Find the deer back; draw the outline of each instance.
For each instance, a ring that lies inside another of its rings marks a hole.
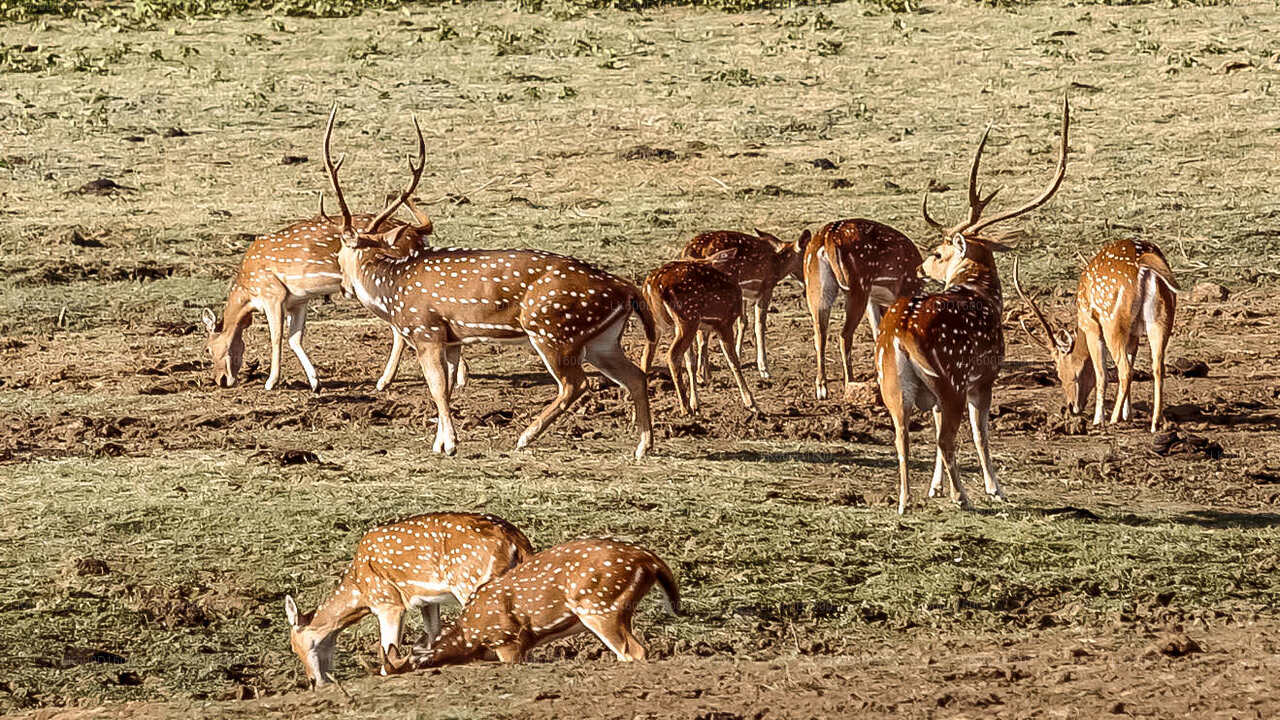
[[[719,322],[735,318],[741,313],[742,293],[740,286],[731,276],[705,261],[680,260],[667,263],[650,273],[643,286],[643,292],[654,315],[664,317],[670,312],[688,321],[711,320]]]
[[[814,233],[805,251],[806,274],[811,273],[810,266],[817,266],[814,259],[818,254],[824,255],[841,288],[858,287],[866,291],[875,285],[892,291],[897,298],[917,293],[923,285],[917,273],[922,261],[920,253],[913,242],[902,233],[884,224],[866,219],[846,219],[826,224]]]
[[[754,234],[725,230],[702,232],[689,240],[682,251],[681,259],[697,260],[709,258],[719,253],[732,249],[738,251],[732,259],[718,264],[718,268],[749,291],[772,286],[788,275],[793,275],[798,279],[802,279],[799,255],[789,243],[784,243],[774,236],[758,231]]]

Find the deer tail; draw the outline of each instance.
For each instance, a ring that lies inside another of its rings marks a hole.
[[[848,291],[850,287],[850,280],[845,261],[844,255],[834,240],[831,233],[824,233],[823,246],[823,252],[837,284],[841,290]]]
[[[1141,254],[1137,261],[1139,266],[1148,268],[1171,290],[1176,293],[1181,292],[1182,288],[1178,285],[1171,269],[1162,255],[1155,252],[1149,252]]]

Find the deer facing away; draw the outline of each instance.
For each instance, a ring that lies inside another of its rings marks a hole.
[[[679,614],[680,597],[676,579],[664,561],[652,552],[635,545],[611,539],[579,539],[539,552],[508,572],[480,588],[454,624],[445,629],[430,647],[416,645],[407,659],[392,650],[384,659],[384,672],[390,673],[495,658],[505,663],[520,663],[531,648],[585,631],[595,634],[621,661],[645,660],[647,650],[632,631],[632,618],[638,603],[657,583],[672,614]]]
[[[624,354],[619,341],[633,310],[639,316],[647,337],[653,338],[654,323],[638,290],[630,283],[573,258],[532,250],[477,250],[427,247],[423,239],[430,229],[429,220],[384,230],[381,223],[413,195],[425,164],[425,142],[418,128],[418,160],[410,163],[412,178],[407,190],[362,229],[356,229],[338,182],[338,169],[328,152],[336,106],[325,133],[324,154],[332,186],[342,213],[343,243],[338,255],[344,281],[363,304],[415,348],[440,418],[432,450],[452,455],[456,447],[456,434],[449,406],[451,390],[445,365],[452,366],[462,344],[482,342],[530,343],[560,387],[557,396],[520,436],[517,447],[526,447],[587,388],[582,362],[588,361],[615,383],[629,390],[641,436],[634,455],[642,458],[651,445],[652,431],[645,374]]]
[[[1061,151],[1055,176],[1047,188],[1031,202],[986,220],[981,216],[996,192],[981,198],[977,182],[979,164],[990,126],[982,137],[969,173],[969,218],[948,229],[928,215],[926,192],[921,210],[927,223],[948,238],[923,262],[925,271],[945,281],[944,291],[899,299],[885,314],[876,344],[875,361],[881,395],[893,421],[899,466],[899,513],[905,513],[910,497],[907,469],[909,451],[908,416],[915,410],[933,410],[937,444],[935,471],[928,495],[939,495],[944,478],[949,481],[950,498],[963,508],[969,504],[955,464],[956,436],[967,406],[970,424],[988,495],[1002,501],[1005,495],[996,478],[989,451],[989,413],[992,391],[1005,351],[1002,327],[1003,300],[994,252],[1009,249],[983,232],[986,228],[1030,211],[1044,203],[1056,192],[1065,174],[1068,150],[1069,107],[1064,98]]]
[[[309,681],[318,686],[331,682],[337,634],[372,612],[379,620],[382,651],[400,644],[404,612],[415,607],[421,608],[427,638],[433,638],[440,631],[439,604],[451,598],[463,605],[480,586],[531,556],[533,547],[521,531],[496,516],[465,513],[431,513],[370,529],[360,540],[352,560],[335,590],[311,613],[300,613],[292,596],[286,596],[285,606],[292,648],[302,662]]]
[[[1095,393],[1094,425],[1103,423],[1107,355],[1112,355],[1116,361],[1119,388],[1110,421],[1131,420],[1130,391],[1138,344],[1143,336],[1147,337],[1151,352],[1154,392],[1150,430],[1156,433],[1162,420],[1166,348],[1173,328],[1178,286],[1172,272],[1159,247],[1147,241],[1124,239],[1108,244],[1095,255],[1082,271],[1076,296],[1076,332],[1055,329],[1032,298],[1023,293],[1015,267],[1015,288],[1044,328],[1044,337],[1036,341],[1051,354],[1071,413],[1082,413],[1091,391]]]

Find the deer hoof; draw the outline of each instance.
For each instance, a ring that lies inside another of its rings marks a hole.
[[[827,399],[828,395],[828,391],[826,385],[821,383],[816,386],[816,398],[819,400],[823,400]]]

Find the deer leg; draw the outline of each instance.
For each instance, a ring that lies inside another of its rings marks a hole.
[[[522,662],[526,651],[521,645],[506,645],[495,648],[495,652],[500,662],[506,664],[517,664]]]
[[[1107,382],[1106,365],[1106,350],[1103,344],[1100,326],[1099,328],[1095,322],[1081,328],[1084,333],[1095,376],[1095,404],[1093,424],[1098,425],[1102,424],[1104,417],[1105,391]]]
[[[389,652],[392,646],[399,646],[402,629],[404,611],[402,607],[382,607],[375,610],[380,630],[380,643],[384,656]],[[381,672],[387,675],[385,664]]]
[[[620,337],[626,323],[625,317],[618,324],[587,344],[585,350],[586,360],[617,385],[626,388],[634,404],[636,423],[640,433],[640,439],[634,456],[640,460],[652,446],[652,423],[646,374],[631,362],[620,345]]]
[[[283,299],[269,299],[264,303],[263,312],[267,320],[270,337],[271,349],[271,362],[269,375],[265,384],[265,389],[269,391],[275,388],[280,378],[282,356],[283,334]]]
[[[732,324],[716,328],[716,333],[720,337],[722,350],[740,392],[742,401],[745,407],[750,410],[755,410],[755,404],[752,394],[747,385],[739,364],[739,358],[727,342],[728,334],[732,332]]]
[[[973,439],[983,475],[986,493],[991,497],[1001,501],[1005,500],[1005,495],[995,475],[989,449],[991,389],[989,385],[985,388],[973,388],[968,395],[968,411]]]
[[[701,384],[706,385],[710,382],[710,347],[711,336],[706,332],[700,329],[696,333],[696,337],[693,347],[696,351],[696,374],[691,370],[691,377],[696,376],[696,381]]]
[[[420,365],[438,412],[438,423],[436,437],[433,446],[433,452],[453,456],[456,451],[456,435],[452,420],[449,404],[449,384],[445,364],[443,343],[423,341],[415,345]]]
[[[845,317],[840,339],[840,350],[844,383],[847,388],[852,381],[851,347],[856,328],[861,321],[867,303],[868,293],[857,287],[851,287],[847,297],[845,312]]]
[[[393,339],[391,352],[383,372],[377,382],[375,388],[378,392],[387,388],[391,383],[398,370],[406,343],[402,334],[393,327],[392,332]]]
[[[1105,338],[1107,346],[1111,348],[1117,368],[1118,384],[1117,394],[1110,419],[1110,424],[1117,424],[1126,412],[1129,401],[1132,379],[1132,361],[1133,355],[1129,349],[1129,338],[1116,336],[1117,334],[1111,333]]]
[[[1147,333],[1151,351],[1153,383],[1153,396],[1151,432],[1157,432],[1163,421],[1163,392],[1165,376],[1165,355],[1172,322],[1170,317],[1168,326],[1158,322],[1147,322]]]
[[[686,398],[682,384],[684,379],[683,375],[686,367],[685,358],[690,347],[696,338],[691,326],[677,317],[675,324],[675,335],[667,354],[667,360],[676,395],[683,412],[687,415],[692,415],[692,409],[689,402]],[[689,372],[690,378],[690,393],[694,392],[692,385],[693,372]]]
[[[628,662],[636,659],[627,652],[627,636],[620,626],[618,615],[601,615],[589,614],[590,610],[577,613],[579,620],[611,650],[615,653],[619,661]]]
[[[830,315],[830,311],[838,289],[830,269],[820,264],[817,276],[811,282],[808,278],[811,273],[806,272],[806,284],[805,288],[806,298],[812,320],[817,369],[815,380],[816,398],[822,400],[828,398],[828,391],[825,373],[825,354],[826,338]]]
[[[867,319],[867,323],[870,330],[873,343],[878,339],[880,322],[884,313],[884,308],[869,299],[865,308]]]
[[[696,371],[697,364],[694,351],[690,346],[681,356],[689,378],[689,394],[688,403],[691,410],[696,413],[699,407]],[[705,344],[709,347],[709,334],[700,330],[696,333],[691,335],[695,341],[695,345],[701,348],[704,344],[702,338],[706,340]]]
[[[748,301],[744,298],[742,302],[741,312],[734,324],[734,330],[733,334],[736,354],[741,355],[747,329],[747,313]]]
[[[426,649],[430,649],[439,633],[441,624],[440,617],[440,608],[438,603],[434,602],[428,602],[421,607],[421,611],[423,622],[425,640],[424,645]]]
[[[762,292],[756,299],[754,303],[754,325],[758,372],[761,378],[769,379],[770,375],[768,368],[767,348],[765,340],[768,310],[770,306],[772,289],[771,288],[766,292]]]
[[[316,372],[302,345],[306,322],[306,302],[301,302],[298,304],[287,308],[288,336],[288,344],[300,363],[303,369],[313,393],[319,393],[319,383]]]
[[[464,361],[461,356],[461,345],[445,345],[445,355],[450,383],[450,395],[465,386],[467,379],[467,369]]]
[[[936,452],[934,473],[932,478],[927,497],[931,498],[940,497],[942,493],[942,487],[944,476],[944,464],[941,446],[938,440],[941,434],[942,420],[940,407],[936,406],[932,410],[935,432],[935,444]]]
[[[524,448],[534,440],[581,395],[585,388],[585,378],[582,367],[583,351],[548,343],[530,335],[531,343],[556,381],[559,388],[558,395],[521,434],[517,443],[517,448]]]
[[[963,415],[963,401],[958,398],[943,396],[938,399],[941,407],[941,424],[938,435],[938,444],[943,460],[944,470],[950,481],[950,493],[952,501],[961,508],[969,508],[970,504],[960,479],[955,457],[956,437]]]

